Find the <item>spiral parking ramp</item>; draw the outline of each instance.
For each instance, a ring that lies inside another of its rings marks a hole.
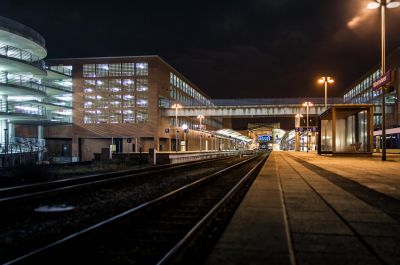
[[[14,159],[20,155],[34,152],[29,157],[35,160],[40,160],[45,150],[44,131],[44,126],[58,125],[71,123],[72,103],[72,90],[71,67],[46,65],[43,59],[47,56],[47,51],[44,38],[36,31],[14,20],[0,16],[0,135],[0,167],[4,167],[14,163]],[[17,137],[15,133],[16,126],[37,126],[37,134],[32,137]]]

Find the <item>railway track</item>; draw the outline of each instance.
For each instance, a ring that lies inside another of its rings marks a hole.
[[[62,239],[38,248],[5,263],[6,264],[163,264],[172,263],[191,264],[198,263],[210,249],[210,243],[221,231],[259,170],[267,158],[267,153],[235,164],[180,187],[168,193],[148,201],[84,229],[66,236]],[[193,255],[197,255],[197,259],[193,260]]]
[[[44,196],[59,192],[82,188],[91,185],[108,183],[124,180],[130,178],[140,177],[155,174],[155,173],[159,174],[171,171],[204,165],[211,162],[223,160],[231,158],[230,156],[221,158],[202,160],[169,165],[162,165],[145,168],[129,170],[125,170],[107,173],[87,175],[78,177],[68,178],[53,181],[49,181],[31,184],[2,188],[0,188],[0,204],[2,204],[23,199],[27,199],[40,196]]]

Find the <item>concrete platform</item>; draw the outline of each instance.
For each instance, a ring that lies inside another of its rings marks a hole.
[[[382,264],[400,264],[400,156],[389,157],[389,161],[383,162],[376,156],[369,158],[331,157],[319,156],[314,153],[282,152],[273,152],[269,158],[247,194],[206,262],[207,265],[222,264]]]

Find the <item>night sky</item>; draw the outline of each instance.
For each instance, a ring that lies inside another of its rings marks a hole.
[[[34,29],[43,35],[47,42],[48,58],[110,56],[159,55],[213,98],[300,97],[323,97],[323,89],[316,81],[321,74],[335,77],[336,83],[329,91],[329,95],[338,96],[361,75],[380,61],[380,30],[379,11],[365,9],[368,0],[248,0],[158,1],[152,0],[104,1],[2,0],[0,7],[0,15],[16,20]],[[387,44],[388,52],[400,44],[400,17],[400,8],[388,11]]]

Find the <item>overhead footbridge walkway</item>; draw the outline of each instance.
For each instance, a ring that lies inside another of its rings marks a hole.
[[[313,116],[318,115],[325,111],[324,98],[275,98],[265,99],[261,98],[259,99],[237,99],[217,100],[213,100],[213,105],[205,106],[184,106],[179,110],[178,115],[180,117],[195,117],[200,114],[209,117],[232,117],[236,118],[249,117],[292,117],[295,115],[300,113],[305,114],[306,109],[303,105],[304,101],[313,102],[313,106],[309,106],[309,115]],[[176,112],[174,108],[163,108],[163,116],[176,117]],[[342,98],[330,98],[327,105],[342,103]]]

